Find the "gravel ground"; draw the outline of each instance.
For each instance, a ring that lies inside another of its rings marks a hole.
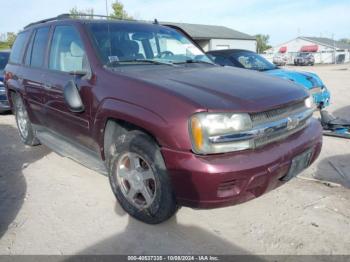
[[[350,196],[349,191],[350,165],[350,140],[325,137],[321,157],[311,168],[295,179],[278,189],[257,199],[241,205],[216,210],[195,210],[187,208],[181,208],[175,217],[160,225],[152,226],[141,223],[129,217],[116,202],[106,177],[98,174],[52,152],[44,146],[31,148],[23,146],[20,142],[12,115],[2,115],[0,121],[0,254],[170,254],[337,254],[350,254]],[[332,103],[329,110],[344,117],[350,116],[350,67],[346,65],[296,68],[317,72],[332,92]],[[314,179],[322,179],[343,185],[325,184]]]

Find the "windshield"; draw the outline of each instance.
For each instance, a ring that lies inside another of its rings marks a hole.
[[[272,70],[277,68],[278,67],[268,61],[264,58],[257,54],[249,52],[245,52],[243,53],[234,53],[232,56],[236,63],[247,69],[262,71]]]
[[[0,71],[3,71],[8,62],[9,57],[9,53],[5,52],[0,52]]]
[[[161,26],[148,24],[128,23],[89,23],[88,27],[96,47],[100,55],[104,65],[109,66],[113,66],[143,64],[167,64],[200,62],[205,63],[213,63],[210,59],[186,37],[173,29]]]
[[[302,57],[306,57],[310,54],[308,53],[299,53],[299,56]]]

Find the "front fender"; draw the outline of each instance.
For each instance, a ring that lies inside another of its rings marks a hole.
[[[102,159],[104,159],[104,133],[106,124],[108,120],[112,119],[125,121],[141,128],[145,130],[151,134],[161,146],[165,146],[169,147],[173,142],[169,133],[170,132],[166,132],[168,129],[168,122],[157,113],[137,105],[116,99],[109,98],[102,101],[95,114],[93,134],[95,141],[97,141],[99,145]]]

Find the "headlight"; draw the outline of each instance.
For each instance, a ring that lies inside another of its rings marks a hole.
[[[306,108],[313,109],[316,107],[314,101],[314,100],[312,96],[309,96],[306,100],[305,98],[305,102],[304,100]]]
[[[197,113],[191,117],[189,124],[190,133],[194,152],[200,154],[223,153],[247,149],[253,147],[253,142],[249,140],[230,142],[213,143],[211,140],[216,136],[223,135],[236,134],[242,131],[248,130],[252,128],[252,122],[249,115],[244,113]]]
[[[0,82],[0,86],[3,86],[4,84],[1,80]]]

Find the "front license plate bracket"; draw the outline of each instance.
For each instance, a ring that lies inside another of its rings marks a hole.
[[[313,149],[308,149],[302,153],[293,158],[293,159],[288,172],[284,177],[280,178],[281,181],[288,181],[295,177],[296,176],[304,170],[310,165],[311,158],[313,154]]]

